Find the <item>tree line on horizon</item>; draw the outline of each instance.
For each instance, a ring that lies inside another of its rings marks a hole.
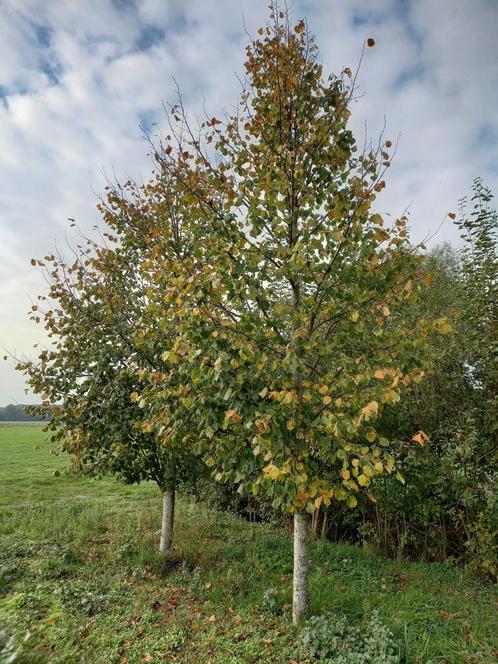
[[[49,414],[33,414],[29,412],[33,407],[33,405],[19,404],[9,404],[5,406],[0,406],[0,422],[18,422],[41,421],[48,421],[50,417]]]

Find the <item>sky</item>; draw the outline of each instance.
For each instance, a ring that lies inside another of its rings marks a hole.
[[[232,108],[241,89],[236,75],[242,73],[247,33],[254,34],[267,18],[267,0],[0,0],[0,348],[15,356],[36,357],[33,344],[44,340],[43,330],[27,318],[32,299],[47,289],[41,273],[30,266],[30,259],[66,247],[71,240],[68,218],[74,218],[88,234],[99,222],[96,205],[105,185],[105,175],[146,180],[151,167],[141,126],[152,132],[164,122],[163,102],[175,101],[175,79],[180,86],[189,113],[202,116],[204,106],[211,116]],[[310,31],[316,35],[325,71],[339,73],[346,66],[356,68],[365,39],[374,37],[376,46],[366,50],[358,80],[361,96],[353,106],[352,127],[361,143],[366,132],[375,139],[386,123],[385,137],[399,142],[396,158],[388,173],[387,188],[377,202],[379,212],[397,216],[409,207],[412,236],[417,242],[431,235],[430,245],[445,241],[458,242],[458,233],[447,214],[470,189],[474,177],[479,176],[498,194],[498,0],[298,0],[288,3],[296,20],[306,16]],[[24,380],[10,360],[0,363],[0,404],[37,402],[36,396],[24,394]]]

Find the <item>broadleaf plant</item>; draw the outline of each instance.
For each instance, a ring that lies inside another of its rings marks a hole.
[[[450,326],[444,317],[433,323],[410,315],[411,305],[423,289],[422,245],[411,245],[404,215],[389,223],[373,207],[391,159],[392,143],[384,139],[360,152],[348,124],[355,87],[350,70],[324,77],[316,46],[303,20],[292,26],[288,13],[272,4],[270,22],[248,46],[244,87],[236,111],[221,120],[212,116],[194,131],[181,100],[171,108],[171,132],[156,149],[156,161],[183,195],[194,249],[179,267],[177,281],[168,291],[166,301],[176,303],[178,337],[169,350],[190,380],[188,402],[198,424],[198,444],[218,480],[236,483],[240,492],[269,495],[275,508],[294,514],[294,583],[293,618],[296,623],[308,610],[306,530],[307,512],[339,500],[354,509],[359,491],[368,492],[373,477],[394,471],[395,461],[389,442],[374,427],[385,405],[399,402],[406,386],[422,379],[429,328],[448,333]],[[169,272],[158,269],[156,293],[162,292]]]

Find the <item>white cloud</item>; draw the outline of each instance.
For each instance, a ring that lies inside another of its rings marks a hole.
[[[40,275],[29,267],[29,258],[51,252],[55,241],[64,246],[67,217],[75,217],[87,231],[97,222],[95,193],[103,190],[103,171],[134,177],[147,174],[150,164],[138,124],[161,118],[161,101],[174,99],[173,75],[180,83],[189,110],[202,117],[203,105],[215,116],[234,102],[240,88],[234,72],[241,73],[246,39],[242,19],[251,32],[266,20],[268,0],[135,0],[93,0],[84,3],[61,0],[7,0],[0,5],[0,220],[0,345],[25,354],[42,334],[26,317],[30,298],[45,288]],[[362,96],[354,107],[353,126],[360,138],[366,122],[371,136],[380,131],[386,118],[386,135],[394,140],[400,135],[399,149],[388,179],[388,188],[378,203],[381,210],[398,214],[411,204],[411,224],[416,240],[435,230],[476,176],[481,175],[498,191],[498,49],[495,36],[498,6],[494,0],[338,0],[297,0],[293,10],[296,18],[305,13],[320,46],[325,68],[335,71],[357,64],[364,38],[375,37],[376,47],[366,50],[359,79]],[[22,399],[22,377],[0,365],[0,404]],[[455,230],[447,220],[435,240],[458,238]]]

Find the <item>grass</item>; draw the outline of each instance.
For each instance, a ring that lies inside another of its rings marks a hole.
[[[183,499],[179,500],[174,553],[164,560],[157,552],[160,501],[155,485],[125,487],[110,479],[97,481],[65,474],[66,457],[51,455],[41,427],[0,427],[0,631],[0,662],[16,652],[15,662],[88,663],[128,663],[172,661],[187,664],[310,663],[301,645],[298,631],[290,626],[292,556],[290,536],[264,525],[251,524]],[[399,563],[369,553],[361,548],[318,541],[311,544],[312,613],[341,612],[352,623],[362,622],[376,609],[384,623],[392,630],[404,662],[412,664],[498,662],[498,594],[495,587],[448,565]]]

